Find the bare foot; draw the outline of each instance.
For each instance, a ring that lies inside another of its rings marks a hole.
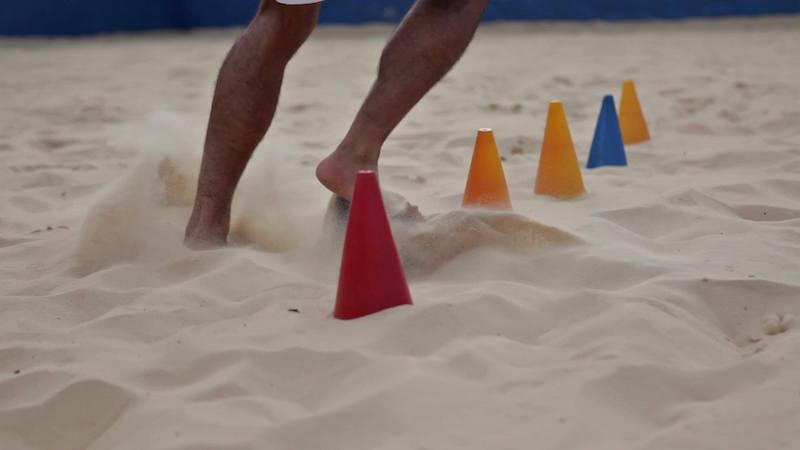
[[[196,227],[191,229],[187,226],[184,243],[187,247],[193,250],[203,250],[223,247],[227,245],[227,233],[223,234],[217,231]]]
[[[316,173],[318,179],[326,188],[339,197],[350,200],[352,197],[355,181],[358,171],[363,170],[368,170],[377,171],[377,163],[356,159],[337,150],[326,158],[317,166]]]
[[[211,213],[207,207],[202,202],[195,205],[191,218],[185,230],[185,237],[184,241],[185,245],[191,249],[198,250],[208,249],[220,247],[227,245],[227,238],[229,231],[229,224],[230,216],[229,212],[225,213]]]

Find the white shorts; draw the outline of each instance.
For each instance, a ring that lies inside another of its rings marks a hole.
[[[297,5],[310,4],[319,3],[323,0],[277,0],[279,4],[280,3],[288,5]]]

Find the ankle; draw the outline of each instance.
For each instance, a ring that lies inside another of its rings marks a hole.
[[[202,228],[228,229],[230,220],[230,202],[221,201],[215,198],[197,195],[190,220],[187,229]]]
[[[340,161],[359,166],[373,166],[377,165],[380,151],[380,147],[349,145],[343,142],[336,150],[333,154],[334,158]]]

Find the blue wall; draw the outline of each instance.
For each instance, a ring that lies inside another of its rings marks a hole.
[[[228,26],[246,23],[258,4],[258,0],[0,0],[0,35],[73,35],[106,32],[163,29],[184,29],[208,26]],[[767,14],[800,13],[800,0],[492,0],[485,16],[486,20],[572,20],[669,19],[691,17],[733,16]],[[372,21],[396,21],[401,17],[413,0],[327,0],[323,6],[320,20],[324,23],[360,23]]]

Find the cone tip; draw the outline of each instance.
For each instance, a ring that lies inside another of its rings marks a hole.
[[[493,131],[493,129],[491,128],[479,128],[478,131],[480,133],[492,133]]]
[[[378,179],[375,171],[371,170],[359,170],[356,177],[355,186],[357,191],[361,185],[361,189],[366,188],[367,185],[371,185],[378,186]]]
[[[555,112],[559,112],[564,110],[563,104],[561,100],[552,100],[549,104],[548,112],[548,116],[553,113]]]

